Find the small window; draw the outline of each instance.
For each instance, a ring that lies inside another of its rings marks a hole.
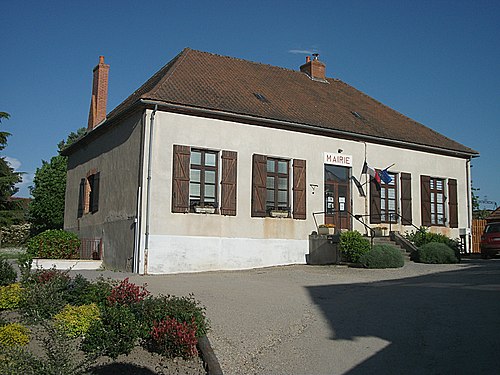
[[[82,217],[84,214],[93,213],[97,212],[99,208],[99,190],[100,172],[94,173],[89,172],[86,178],[82,178],[80,184],[79,196],[78,209],[78,217]]]
[[[289,210],[289,161],[280,159],[268,158],[267,161],[266,206],[266,210],[281,210],[285,211]]]
[[[430,209],[431,217],[431,225],[445,226],[445,211],[444,180],[442,179],[434,178],[430,177],[430,201],[431,205]]]
[[[191,211],[195,210],[195,206],[217,208],[217,190],[218,170],[217,166],[218,162],[218,153],[214,151],[204,150],[191,150],[190,165],[189,194],[189,199]]]

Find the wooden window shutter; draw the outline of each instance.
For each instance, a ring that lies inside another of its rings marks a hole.
[[[94,174],[92,178],[93,179],[91,188],[92,200],[90,206],[90,210],[93,214],[94,213],[98,211],[99,201],[99,192],[100,176],[100,172]]]
[[[371,178],[370,183],[370,223],[375,224],[381,223],[381,203],[380,186],[375,179]]]
[[[237,152],[229,151],[222,151],[222,169],[221,192],[221,214],[223,215],[236,216],[237,189]]]
[[[458,212],[457,189],[457,179],[448,179],[448,191],[449,213],[449,224],[451,228],[458,228]]]
[[[78,208],[77,217],[82,217],[84,212],[85,191],[86,178],[82,178],[79,187],[79,191]]]
[[[421,184],[421,221],[423,226],[431,226],[431,213],[430,190],[430,176],[420,176]]]
[[[174,145],[173,152],[173,167],[172,190],[172,212],[185,213],[189,211],[189,185],[190,163],[190,146]]]
[[[306,160],[293,159],[293,218],[297,219],[306,220]]]
[[[251,217],[266,217],[266,192],[267,170],[267,157],[264,155],[253,154],[252,171],[252,188],[251,211]]]
[[[412,205],[411,182],[411,174],[402,172],[400,177],[401,183],[401,219],[403,225],[407,225],[412,224]]]

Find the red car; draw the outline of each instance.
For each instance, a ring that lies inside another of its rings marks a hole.
[[[485,228],[482,236],[481,237],[480,247],[482,256],[484,258],[490,257],[494,257],[500,250],[500,222],[496,222],[492,223],[488,223]]]

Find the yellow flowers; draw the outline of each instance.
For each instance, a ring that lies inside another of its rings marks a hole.
[[[78,306],[66,305],[61,312],[54,316],[55,326],[69,337],[73,338],[84,335],[89,329],[91,325],[94,321],[99,319],[99,308],[94,302],[93,304]]]
[[[17,323],[12,323],[4,326],[0,326],[0,346],[10,347],[17,346],[24,346],[28,344],[30,340],[29,335],[29,330],[21,324]]]

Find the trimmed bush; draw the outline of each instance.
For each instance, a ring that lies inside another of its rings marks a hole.
[[[147,336],[156,322],[166,319],[167,317],[174,318],[179,322],[193,323],[196,329],[196,336],[200,337],[206,334],[209,329],[209,322],[205,315],[205,308],[197,302],[191,294],[187,297],[165,296],[161,295],[157,297],[149,297],[140,303],[131,307],[141,324],[143,337]]]
[[[140,336],[140,326],[134,315],[127,306],[114,305],[116,306],[104,306],[101,310],[101,319],[93,322],[83,340],[81,346],[82,350],[88,354],[97,355],[104,355],[115,359],[122,354],[129,355]]]
[[[0,327],[0,346],[8,347],[19,346],[23,346],[28,344],[30,339],[29,336],[29,330],[24,326],[18,323],[13,323]]]
[[[55,327],[68,336],[68,337],[73,338],[81,336],[86,334],[93,322],[99,319],[99,307],[95,304],[91,304],[87,305],[77,306],[66,305],[63,310],[54,316],[55,323]]]
[[[457,260],[460,260],[460,250],[459,243],[460,243],[458,239],[452,239],[442,234],[429,232],[427,227],[420,227],[419,231],[413,231],[405,234],[406,239],[407,239],[411,242],[418,248],[424,245],[434,242],[441,243],[445,244],[453,250]]]
[[[17,274],[15,270],[9,261],[5,259],[0,259],[0,286],[3,286],[8,285],[15,282],[17,278]]]
[[[360,259],[360,263],[364,265],[365,267],[374,269],[377,268],[399,268],[404,266],[404,259],[401,250],[393,246],[389,245],[374,245],[372,249],[367,253],[363,255]]]
[[[449,264],[458,263],[458,259],[456,258],[454,250],[445,244],[437,242],[432,242],[427,244],[420,247],[417,252],[416,257],[416,261],[423,263],[438,264]]]
[[[27,244],[28,252],[32,257],[40,258],[63,259],[79,259],[79,251],[80,241],[76,234],[64,231],[65,230],[48,230],[41,233],[30,239]]]
[[[10,309],[14,309],[18,307],[21,300],[23,291],[19,283],[15,283],[6,286],[0,287],[0,310]]]
[[[358,263],[362,255],[366,254],[370,249],[370,242],[365,238],[357,231],[349,231],[341,233],[340,238],[340,250],[345,256],[348,262]]]
[[[190,358],[198,354],[196,347],[197,342],[196,333],[196,326],[193,322],[189,323],[185,322],[179,322],[174,318],[167,318],[159,322],[155,322],[151,332],[151,346],[152,350],[169,358],[180,357],[186,359]]]

